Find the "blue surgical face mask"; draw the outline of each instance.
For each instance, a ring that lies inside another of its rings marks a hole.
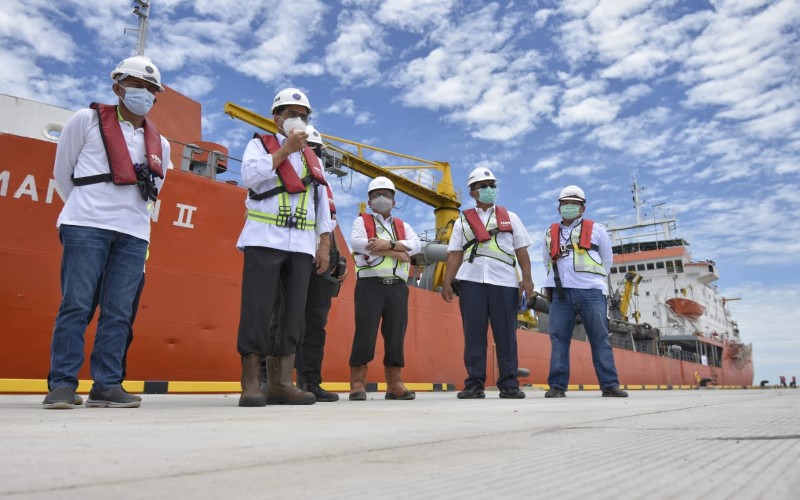
[[[581,206],[572,204],[566,204],[559,207],[559,212],[564,220],[571,220],[576,219],[580,216]]]
[[[136,115],[140,116],[144,116],[148,114],[154,103],[156,96],[146,89],[144,88],[140,88],[126,87],[123,102],[127,109]]]
[[[479,195],[478,198],[479,201],[486,204],[493,204],[495,201],[497,196],[497,192],[496,188],[486,186],[478,190]]]

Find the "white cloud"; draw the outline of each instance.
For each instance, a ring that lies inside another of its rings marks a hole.
[[[186,95],[190,95],[196,98],[200,98],[206,95],[214,89],[215,87],[216,78],[204,75],[186,75],[166,84],[174,89]]]
[[[389,26],[421,34],[439,23],[448,16],[456,0],[384,0],[375,15],[376,20]]]
[[[384,35],[381,27],[370,19],[364,12],[342,12],[339,16],[337,27],[337,39],[326,47],[325,65],[326,70],[344,84],[350,84],[357,81],[366,84],[373,83],[380,80],[381,76],[379,69],[379,65],[384,54],[388,54],[389,49],[383,41]]]
[[[539,84],[536,75],[543,62],[536,51],[519,47],[510,39],[530,29],[516,16],[499,14],[497,4],[490,4],[479,10],[469,13],[430,33],[430,39],[436,46],[423,57],[419,57],[399,66],[395,81],[401,92],[401,100],[407,106],[424,108],[445,113],[444,120],[463,126],[475,137],[500,141],[516,139],[534,129],[543,116],[552,111],[556,93],[555,88]]]

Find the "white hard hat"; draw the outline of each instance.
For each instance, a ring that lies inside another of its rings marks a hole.
[[[279,92],[274,98],[271,110],[273,115],[277,107],[288,105],[298,105],[306,107],[311,114],[312,109],[309,101],[306,95],[298,89],[294,88],[288,88]]]
[[[582,203],[586,202],[584,191],[579,187],[575,185],[570,185],[561,190],[559,197],[559,201],[579,201]]]
[[[315,145],[323,145],[322,138],[319,132],[311,125],[306,125],[306,132],[308,136],[307,143]]]
[[[116,81],[131,76],[153,83],[158,86],[160,93],[165,90],[161,83],[161,77],[160,72],[148,57],[144,56],[135,56],[123,59],[110,74],[111,78]]]
[[[380,176],[375,178],[369,183],[368,190],[368,194],[374,190],[383,189],[387,189],[396,192],[395,186],[392,181],[385,177]]]
[[[496,181],[496,178],[492,172],[486,168],[480,167],[475,169],[470,173],[467,181],[467,185],[470,186],[475,183],[480,181],[487,180],[492,180]]]

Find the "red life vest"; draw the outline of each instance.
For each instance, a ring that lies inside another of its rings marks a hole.
[[[309,176],[300,179],[288,158],[288,157],[277,167],[276,172],[283,185],[279,186],[265,192],[256,194],[254,191],[250,190],[250,198],[256,200],[260,200],[274,196],[284,191],[292,194],[296,194],[305,191],[308,184],[313,181],[319,184],[327,186],[319,161],[315,153],[310,148],[306,147],[301,151],[310,172]],[[260,138],[262,145],[269,154],[273,154],[280,148],[280,144],[275,136],[270,134],[259,135],[255,134],[254,138]]]
[[[475,208],[471,208],[463,212],[466,219],[474,235],[477,242],[481,243],[489,240],[496,233],[490,234],[481,220]],[[506,232],[513,233],[512,226],[507,209],[501,206],[495,206],[495,214],[497,226],[496,232]]]
[[[111,173],[88,176],[73,179],[73,183],[77,186],[106,182],[112,182],[116,185],[132,185],[137,184],[137,174],[119,123],[119,118],[116,105],[110,105],[91,103],[90,108],[96,110],[98,116],[101,135],[106,152]],[[147,166],[152,174],[160,178],[164,178],[162,163],[162,149],[161,136],[152,121],[145,117],[143,126]]]
[[[329,206],[331,217],[334,217],[336,213],[336,208],[334,203],[332,191],[329,185],[326,185],[327,192],[328,196]]]
[[[594,221],[586,218],[581,221],[581,233],[579,243],[579,247],[585,250],[598,249],[597,245],[592,245],[591,240]],[[555,260],[560,257],[560,223],[552,223],[550,229],[550,257]],[[553,237],[557,234],[558,238]]]
[[[363,213],[361,215],[367,234],[368,239],[374,238],[376,235],[376,226],[374,218],[371,214]],[[395,236],[397,240],[405,240],[406,238],[405,230],[403,221],[397,217],[393,217],[392,223],[394,228]]]

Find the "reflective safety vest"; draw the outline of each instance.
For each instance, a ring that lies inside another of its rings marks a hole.
[[[410,262],[402,262],[397,259],[390,257],[384,256],[374,263],[363,266],[356,266],[357,272],[357,278],[367,278],[371,277],[390,278],[395,277],[407,281],[409,274]],[[368,239],[377,237],[381,239],[398,241],[406,239],[405,228],[403,221],[396,217],[392,217],[391,231],[385,227],[382,223],[376,223],[375,216],[364,213],[360,215],[363,220]]]
[[[462,221],[462,229],[467,243],[463,246],[464,254],[464,261],[473,262],[476,255],[495,259],[514,267],[516,263],[515,255],[507,253],[497,244],[497,234],[504,232],[513,233],[510,218],[506,209],[500,206],[496,206],[490,214],[486,226],[481,220],[476,209],[469,209],[463,212]]]
[[[258,201],[277,195],[279,196],[278,214],[274,214],[252,210],[247,210],[247,219],[257,222],[272,224],[279,226],[304,230],[313,230],[315,226],[315,220],[309,218],[307,208],[309,191],[313,191],[314,208],[317,204],[317,186],[321,184],[327,187],[330,196],[330,188],[324,178],[318,159],[312,150],[307,147],[302,150],[301,159],[303,165],[302,180],[287,157],[276,169],[278,179],[276,187],[265,192],[259,193],[249,190],[249,198]],[[273,154],[281,147],[275,136],[269,134],[261,135],[255,134],[254,138],[259,138],[264,148],[269,154]],[[291,210],[291,203],[289,194],[300,194],[293,214]]]
[[[606,272],[602,264],[593,258],[589,250],[599,252],[599,246],[591,243],[592,232],[594,221],[587,219],[583,219],[580,224],[571,230],[569,244],[561,245],[560,231],[562,226],[558,223],[553,223],[546,234],[546,241],[551,259],[548,263],[548,273],[552,268],[553,262],[561,258],[569,256],[570,251],[573,255],[573,267],[576,272],[587,272],[605,276]],[[558,238],[553,238],[551,234],[558,234]]]
[[[116,185],[135,185],[140,180],[139,175],[152,179],[153,175],[164,179],[161,136],[152,121],[144,117],[144,138],[146,155],[143,162],[135,164],[131,158],[120,124],[120,119],[116,105],[99,104],[92,102],[90,108],[96,110],[99,121],[99,128],[111,173],[72,178],[74,186],[81,186],[105,182],[111,182]]]

